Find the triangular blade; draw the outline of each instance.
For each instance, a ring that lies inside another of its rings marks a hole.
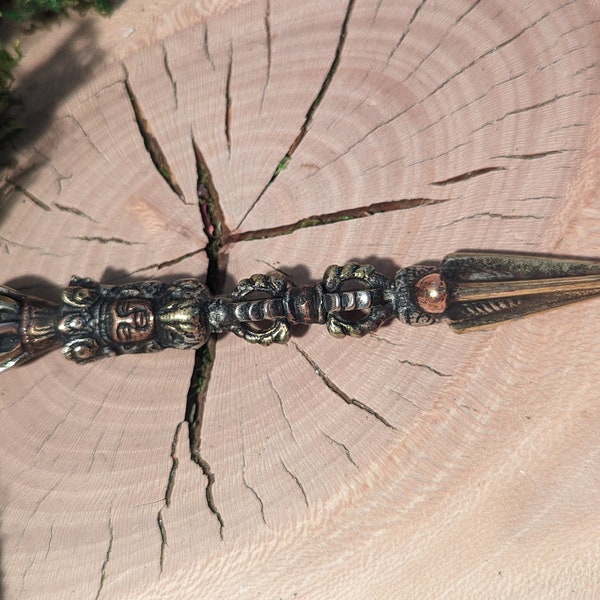
[[[499,322],[547,310],[600,295],[600,262],[521,255],[456,253],[445,258],[441,267],[441,273],[448,287],[449,304],[444,316],[457,331],[492,325]]]

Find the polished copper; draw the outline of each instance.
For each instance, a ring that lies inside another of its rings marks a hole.
[[[447,308],[448,302],[448,293],[445,282],[439,273],[432,273],[420,279],[415,285],[415,297],[419,306],[426,312],[433,314],[443,314]]]

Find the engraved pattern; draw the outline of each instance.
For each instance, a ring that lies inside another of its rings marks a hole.
[[[230,331],[247,341],[264,345],[287,342],[294,324],[324,323],[334,337],[363,336],[394,317],[411,325],[429,325],[444,319],[457,331],[486,326],[600,295],[600,263],[556,258],[495,254],[458,253],[445,257],[440,266],[420,265],[398,270],[392,280],[378,272],[373,266],[355,263],[329,266],[320,283],[300,288],[280,273],[258,274],[242,280],[229,295],[212,296],[204,284],[194,279],[182,279],[170,285],[153,281],[114,286],[104,285],[90,279],[73,277],[58,305],[25,295],[6,287],[0,287],[0,372],[60,346],[66,357],[80,363],[116,354],[153,352],[167,348],[197,348],[205,344],[213,333]]]
[[[273,300],[279,300],[283,308],[283,301],[290,286],[290,282],[279,273],[274,273],[267,275],[254,275],[247,279],[241,280],[237,286],[230,295],[232,302],[228,303],[232,310],[228,311],[232,318],[230,323],[224,323],[221,328],[231,331],[249,342],[265,345],[287,342],[290,336],[290,327],[283,310],[276,310],[277,305]],[[265,300],[243,301],[249,294],[266,293],[270,298]],[[263,330],[252,324],[262,321],[273,321],[272,325]]]
[[[355,337],[361,337],[379,328],[392,314],[392,305],[382,302],[385,290],[390,289],[391,284],[389,279],[375,270],[374,266],[355,263],[350,263],[344,266],[332,265],[326,270],[323,280],[324,287],[327,292],[341,295],[343,285],[352,281],[364,283],[372,296],[381,300],[378,304],[372,300],[366,315],[356,320],[351,320],[345,317],[339,312],[331,312],[327,318],[326,323],[328,331],[336,337],[342,337],[348,335]]]

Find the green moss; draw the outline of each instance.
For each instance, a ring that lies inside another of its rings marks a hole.
[[[292,157],[288,154],[286,154],[280,161],[277,166],[275,170],[274,175],[275,176],[279,175],[282,171],[286,169]]]
[[[169,182],[170,180],[170,173],[167,167],[163,166],[164,165],[159,165],[158,168],[159,172],[163,178]]]
[[[298,228],[306,228],[320,225],[321,223],[320,219],[316,217],[311,217],[313,218],[308,218],[304,219],[298,223]]]
[[[205,387],[207,378],[210,374],[213,360],[210,349],[207,344],[198,350],[200,357],[197,366],[197,379],[195,387],[196,394],[201,394]]]

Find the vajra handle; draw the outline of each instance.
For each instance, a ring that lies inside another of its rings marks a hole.
[[[331,335],[360,337],[378,328],[393,316],[411,325],[429,325],[445,319],[457,331],[481,327],[600,295],[600,262],[502,254],[456,253],[448,256],[437,266],[423,265],[400,269],[393,278],[386,277],[369,265],[353,264],[328,267],[321,282],[312,286],[298,287],[280,273],[253,276],[240,282],[229,295],[212,296],[204,284],[194,279],[185,279],[169,284],[153,281],[116,286],[103,285],[91,279],[73,277],[57,304],[29,296],[7,287],[0,287],[0,372],[60,346],[67,359],[84,362],[115,354],[152,352],[168,348],[197,348],[205,344],[213,333],[230,331],[250,342],[266,345],[287,342],[292,324],[325,324]]]

